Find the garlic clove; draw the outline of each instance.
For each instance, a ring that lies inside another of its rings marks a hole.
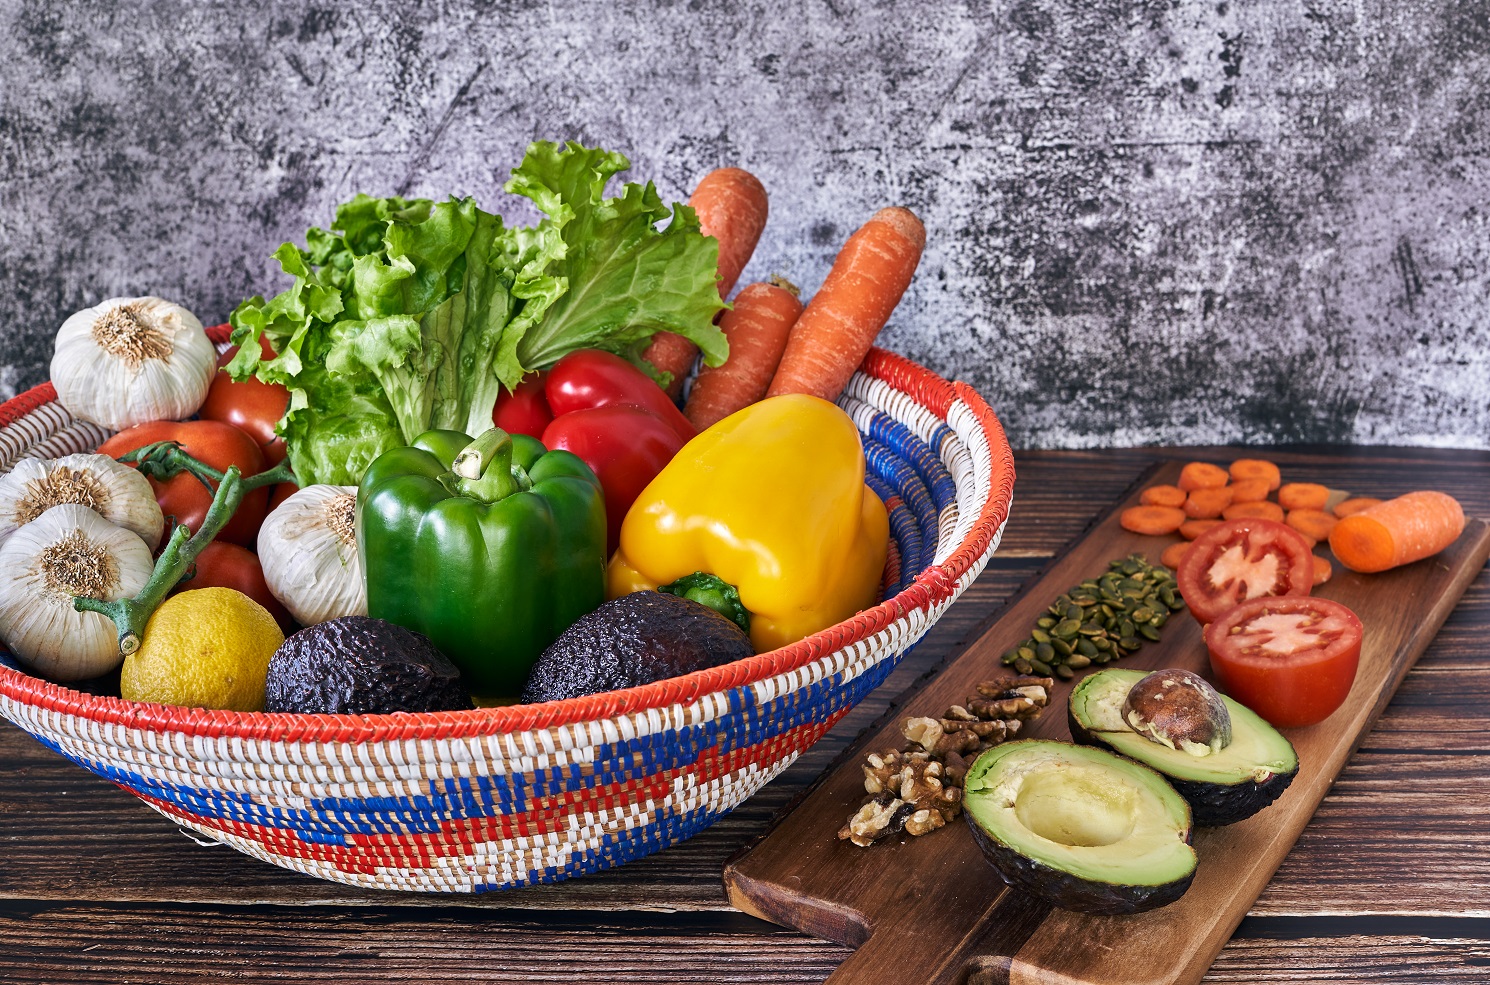
[[[76,611],[71,603],[76,594],[111,601],[140,592],[154,569],[150,550],[136,534],[112,525],[86,506],[68,503],[52,507],[19,529],[0,546],[0,639],[23,664],[54,681],[69,682],[97,676],[117,668],[122,661],[114,622],[99,613]]]
[[[290,496],[266,518],[259,531],[257,546],[266,582],[271,592],[302,625],[309,626],[344,616],[367,614],[366,588],[355,536],[355,510],[357,486],[309,485]]]
[[[112,524],[132,531],[141,537],[152,551],[159,545],[164,529],[164,517],[148,480],[136,470],[107,456],[95,454],[75,454],[52,460],[30,458],[19,461],[10,472],[0,476],[0,544],[17,529],[35,519],[51,507],[65,503],[74,503],[91,509]]]
[[[156,297],[110,299],[70,316],[59,329],[50,371],[59,402],[76,417],[116,430],[155,420],[178,420],[191,416],[201,407],[216,371],[216,351],[198,319],[188,309]]]

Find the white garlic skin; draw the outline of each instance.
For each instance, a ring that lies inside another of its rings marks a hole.
[[[9,538],[18,528],[35,519],[52,506],[71,502],[88,507],[112,524],[136,533],[152,551],[159,545],[164,529],[164,517],[148,480],[136,470],[105,455],[93,454],[74,454],[53,460],[29,458],[18,461],[10,472],[0,476],[0,544]]]
[[[258,534],[257,547],[267,586],[278,601],[305,627],[345,616],[367,614],[367,593],[355,537],[354,514],[357,487],[320,484],[304,487],[289,497],[265,519]]]
[[[19,661],[52,681],[65,682],[87,679],[116,669],[122,662],[115,623],[100,613],[74,610],[71,591],[48,576],[44,560],[47,549],[72,541],[109,560],[94,568],[97,584],[87,594],[106,602],[137,594],[146,584],[154,567],[150,549],[136,534],[112,525],[88,508],[73,503],[53,507],[18,530],[0,546],[0,638]]]
[[[198,412],[217,370],[217,353],[196,316],[183,307],[156,297],[110,299],[68,317],[59,330],[49,372],[60,403],[74,416],[116,431],[148,421],[185,419]]]

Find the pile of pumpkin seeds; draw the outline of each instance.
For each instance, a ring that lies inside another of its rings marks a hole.
[[[1150,564],[1142,554],[1109,561],[1109,570],[1098,578],[1085,580],[1059,596],[1038,621],[1029,638],[1003,655],[1002,663],[1022,673],[1071,679],[1077,670],[1119,659],[1139,649],[1145,641],[1157,641],[1171,613],[1185,607],[1172,573],[1166,566]]]

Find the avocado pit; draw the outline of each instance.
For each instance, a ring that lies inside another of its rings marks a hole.
[[[1230,714],[1220,695],[1203,677],[1184,669],[1171,668],[1155,671],[1142,678],[1129,691],[1123,704],[1123,719],[1134,732],[1166,747],[1196,756],[1205,756],[1220,752],[1232,743],[1232,722]]]

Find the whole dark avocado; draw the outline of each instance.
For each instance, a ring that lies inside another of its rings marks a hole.
[[[389,622],[364,616],[347,616],[305,628],[288,637],[270,659],[266,683],[266,711],[295,713],[374,714],[472,709],[473,704],[456,667],[425,636]]]
[[[646,590],[613,599],[576,621],[547,648],[534,665],[522,697],[524,703],[550,701],[637,686],[754,656],[749,637],[732,621],[704,605],[685,598]]]

